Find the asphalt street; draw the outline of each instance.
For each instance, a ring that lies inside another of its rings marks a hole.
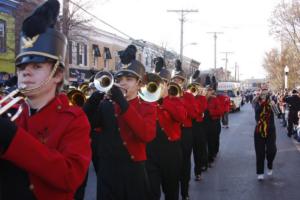
[[[199,182],[194,181],[194,175],[191,173],[190,190],[190,194],[191,200],[282,200],[300,200],[300,195],[299,191],[300,185],[300,145],[290,138],[286,137],[286,130],[280,125],[280,121],[276,118],[277,142],[277,154],[274,163],[273,177],[266,177],[263,182],[258,181],[256,176],[254,142],[253,137],[255,124],[254,117],[254,113],[249,103],[242,107],[240,112],[232,113],[229,116],[230,129],[222,129],[219,154],[215,162],[213,167],[203,174],[203,180]],[[86,190],[85,200],[96,200],[96,181],[95,174],[92,164],[90,170],[88,184]]]

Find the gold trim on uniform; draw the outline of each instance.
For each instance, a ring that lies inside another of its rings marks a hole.
[[[60,60],[59,57],[58,57],[54,55],[42,52],[32,51],[28,51],[26,52],[20,53],[16,58],[16,60],[20,57],[27,55],[37,55],[51,58],[55,60]]]

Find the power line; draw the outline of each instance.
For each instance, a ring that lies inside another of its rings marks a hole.
[[[88,14],[102,23],[106,25],[116,31],[127,37],[132,40],[134,40],[133,37],[130,36],[122,31],[106,22],[93,14],[85,9],[81,6],[71,0],[69,0],[69,2],[76,6],[80,9],[84,11],[84,12]]]
[[[227,81],[227,71],[228,57],[229,54],[233,54],[235,52],[230,52],[226,51],[228,52],[220,52],[224,54],[225,54],[225,81]]]

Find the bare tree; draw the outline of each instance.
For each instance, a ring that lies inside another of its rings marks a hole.
[[[263,65],[268,74],[269,83],[273,89],[277,89],[284,88],[284,68],[286,65],[288,66],[290,71],[289,73],[289,77],[288,79],[290,87],[294,87],[298,84],[300,84],[299,76],[298,72],[299,68],[299,64],[298,64],[300,60],[298,54],[294,49],[294,45],[290,44],[289,46],[280,52],[280,51],[276,49],[272,49],[270,52],[266,53],[266,55],[264,61],[264,65]]]
[[[270,20],[271,26],[271,28],[270,33],[279,39],[283,42],[284,42],[288,41],[295,45],[295,49],[299,54],[300,52],[299,48],[300,40],[300,4],[299,0],[296,0],[291,3],[287,3],[283,2],[278,5],[273,12],[273,14]]]
[[[14,51],[15,51],[16,55],[19,53],[20,40],[20,36],[22,24],[25,18],[29,16],[39,4],[40,4],[45,1],[43,0],[20,0],[17,8],[14,13],[15,19],[15,49],[10,49]]]
[[[294,87],[299,83],[299,76],[300,66],[299,64],[300,58],[300,0],[295,0],[289,3],[282,2],[274,9],[273,14],[270,20],[270,34],[277,38],[281,43],[281,47],[280,51],[276,49],[272,49],[266,54],[264,62],[264,67],[268,73],[269,81],[273,88],[283,88],[284,78],[284,68],[287,64],[290,70],[289,75],[289,86]]]
[[[90,9],[92,5],[94,1],[95,0],[89,0],[85,1],[79,0],[64,0],[63,3],[63,15],[60,20],[63,33],[65,34],[68,39],[69,39],[71,31],[80,27],[81,28],[93,19],[87,15],[84,10]]]

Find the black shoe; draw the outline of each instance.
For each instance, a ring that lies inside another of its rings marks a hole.
[[[190,200],[189,196],[184,196],[186,197],[182,197],[182,200]]]
[[[207,171],[208,167],[206,166],[207,167],[202,167],[201,170],[203,172]]]
[[[199,174],[195,176],[195,181],[201,181],[202,180],[202,176]]]

